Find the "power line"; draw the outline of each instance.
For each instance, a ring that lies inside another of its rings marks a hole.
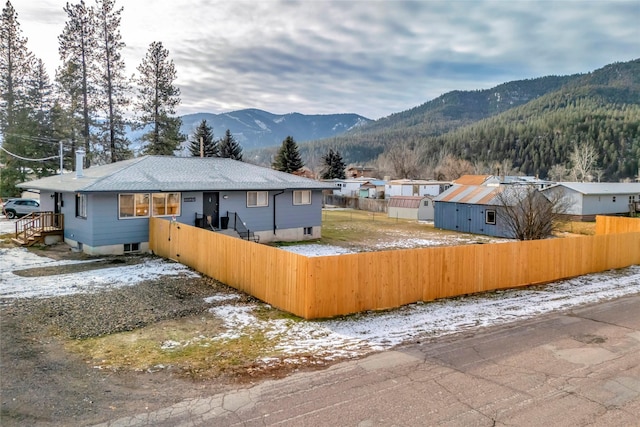
[[[8,154],[12,156],[21,160],[28,161],[33,161],[38,162],[50,160],[59,158],[60,156],[59,155],[47,157],[47,158],[34,159],[26,158],[10,152],[0,145],[0,150],[2,150]]]

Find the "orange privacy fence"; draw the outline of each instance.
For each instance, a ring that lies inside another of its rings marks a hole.
[[[157,255],[176,260],[224,283],[254,296],[276,307],[307,319],[329,317],[363,311],[398,307],[410,303],[485,291],[537,284],[640,263],[640,218],[627,225],[617,225],[616,221],[628,218],[597,217],[596,236],[502,243],[414,249],[315,257],[307,257],[268,246],[250,242],[182,224],[150,218],[150,247]]]

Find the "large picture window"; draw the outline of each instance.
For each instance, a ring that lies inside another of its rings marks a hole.
[[[163,216],[180,215],[180,193],[156,193],[152,195],[152,208],[153,216]]]
[[[268,206],[268,191],[247,191],[247,207],[261,207]]]
[[[165,216],[180,215],[180,193],[134,193],[130,194],[119,194],[119,218],[136,218],[154,216]]]
[[[306,205],[311,204],[311,190],[298,190],[293,192],[293,204],[296,205]]]

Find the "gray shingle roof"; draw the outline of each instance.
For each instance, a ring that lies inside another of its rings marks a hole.
[[[82,177],[77,177],[75,172],[40,179],[20,184],[18,187],[63,192],[92,192],[155,191],[159,192],[174,191],[247,190],[314,189],[334,189],[336,184],[321,182],[255,165],[230,159],[214,158],[153,156],[144,156],[133,159],[84,169]]]
[[[629,194],[640,194],[640,183],[593,183],[571,182],[559,182],[556,186],[562,186],[583,194],[599,195],[597,194],[606,195]],[[553,188],[554,186],[547,188]]]

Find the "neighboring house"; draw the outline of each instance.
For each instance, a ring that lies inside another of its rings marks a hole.
[[[376,167],[358,166],[350,166],[346,171],[346,176],[350,178],[359,178],[367,176],[375,176],[376,172]]]
[[[333,184],[333,194],[336,195],[350,197],[359,197],[360,191],[360,187],[372,178],[359,178],[357,179],[337,179],[325,180],[322,182]]]
[[[434,221],[434,205],[432,196],[394,196],[389,199],[388,210],[388,217],[392,218],[409,219],[423,221]]]
[[[145,156],[19,184],[23,188],[39,190],[42,210],[64,214],[64,241],[90,254],[113,254],[148,250],[149,234],[149,216],[162,217],[190,225],[197,225],[198,218],[207,218],[214,228],[224,227],[228,222],[228,213],[240,218],[244,225],[263,242],[276,241],[292,241],[320,238],[321,232],[322,189],[334,189],[333,185],[230,159],[216,158]]]
[[[388,181],[385,187],[385,198],[389,198],[395,196],[427,196],[425,195],[435,196],[441,193],[451,186],[451,182],[439,181],[419,180],[402,179],[396,180]]]
[[[381,180],[371,180],[364,183],[360,186],[359,193],[359,197],[365,198],[369,198],[380,199],[384,198],[386,181]]]
[[[561,182],[541,190],[545,194],[561,192],[567,200],[568,208],[565,213],[575,219],[593,221],[596,215],[618,215],[629,214],[633,208],[635,203],[640,202],[640,183],[589,183],[567,182]]]

